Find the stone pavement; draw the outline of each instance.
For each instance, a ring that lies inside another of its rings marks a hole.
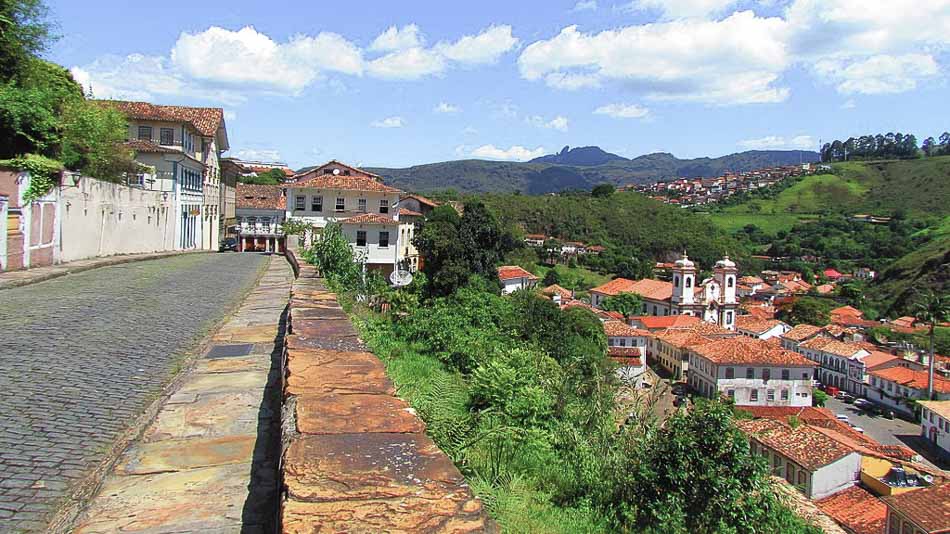
[[[121,255],[81,260],[49,266],[13,271],[0,272],[0,290],[23,286],[93,269],[134,262],[158,259],[186,254],[201,253],[196,251],[185,252],[181,251],[162,252]]]
[[[159,396],[189,351],[242,299],[258,277],[267,259],[259,254],[191,254],[96,269],[32,285],[0,291],[0,529],[2,533],[45,530],[55,511],[69,506],[95,488],[92,482],[108,467],[108,463],[141,428],[142,416]]]
[[[126,451],[77,525],[76,533],[147,532],[151,533],[180,532],[274,532],[277,519],[277,460],[279,456],[280,362],[286,309],[293,276],[290,266],[283,257],[273,256],[263,278],[230,320],[213,337],[213,345],[185,377],[139,442]]]
[[[285,383],[282,427],[284,447],[282,471],[286,495],[282,503],[282,533],[302,534],[319,532],[462,533],[498,531],[496,525],[488,519],[480,500],[474,496],[450,458],[424,433],[425,425],[405,401],[397,397],[381,361],[363,347],[353,327],[332,293],[328,292],[310,265],[301,265],[299,279],[294,283],[290,309],[292,335],[287,336]]]

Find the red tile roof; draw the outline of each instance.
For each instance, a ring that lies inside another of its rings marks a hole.
[[[395,225],[399,223],[392,218],[380,214],[372,213],[366,213],[350,217],[341,221],[344,224],[361,224],[384,225]]]
[[[843,306],[834,309],[830,311],[830,315],[845,315],[859,318],[863,317],[863,312],[853,307],[849,306]]]
[[[882,499],[888,507],[896,511],[930,533],[950,531],[950,481],[927,488],[924,488],[886,497]]]
[[[843,342],[831,337],[821,336],[817,336],[802,343],[800,347],[817,350],[844,357],[851,357],[864,350],[861,346],[851,343]]]
[[[790,331],[783,334],[782,338],[794,341],[802,341],[817,334],[821,331],[820,327],[807,324],[800,324],[793,327]]]
[[[604,328],[605,334],[609,337],[652,337],[652,333],[646,330],[638,329],[628,325],[622,321],[611,320],[604,322]]]
[[[224,120],[223,108],[195,107],[160,105],[142,102],[102,100],[104,104],[113,106],[130,118],[144,120],[151,120],[167,122],[185,122],[191,124],[202,136],[213,137]]]
[[[402,196],[401,199],[412,198],[416,200],[422,204],[435,208],[439,205],[438,203],[420,195],[416,194],[407,194],[409,195]]]
[[[871,354],[862,359],[866,369],[871,370],[878,366],[892,362],[899,359],[898,357],[888,353],[877,351],[870,351]]]
[[[401,208],[400,207],[399,212],[400,217],[407,216],[419,217],[423,216],[423,214],[419,212],[407,209],[408,208]]]
[[[678,349],[691,348],[713,343],[717,341],[701,335],[692,332],[688,330],[678,329],[669,329],[654,333],[655,338]]]
[[[294,180],[288,187],[301,188],[310,188],[344,190],[367,191],[390,193],[401,193],[399,189],[385,185],[379,176],[342,163],[335,160],[329,162],[304,173],[295,175]],[[330,165],[344,167],[357,173],[351,175],[337,174],[324,174],[323,170]]]
[[[736,318],[736,327],[739,329],[749,331],[757,334],[761,334],[783,323],[780,321],[773,319],[763,319],[749,315],[743,315]]]
[[[913,328],[917,320],[913,317],[905,316],[890,321],[891,324],[898,327],[909,328]]]
[[[650,330],[672,328],[680,328],[694,325],[700,322],[700,318],[690,315],[672,315],[668,316],[637,316],[630,319],[635,320],[641,324],[646,328]]]
[[[501,281],[509,280],[519,278],[527,278],[531,280],[538,280],[538,277],[519,266],[500,266],[498,269],[498,276]]]
[[[281,187],[277,185],[264,185],[237,183],[236,188],[236,208],[241,209],[252,209],[285,210],[285,198],[283,197]]]
[[[622,278],[617,278],[607,283],[589,290],[592,292],[597,292],[605,295],[612,296],[622,293],[635,293],[645,298],[655,300],[666,300],[671,298],[673,289],[672,283],[653,279],[646,279],[634,281]]]
[[[571,299],[573,295],[571,291],[562,287],[557,284],[552,284],[542,289],[542,294],[547,295],[559,295],[563,299]]]
[[[794,428],[782,422],[770,419],[738,420],[735,424],[748,435],[754,438],[764,445],[776,451],[810,471],[814,471],[841,459],[854,452],[852,449],[805,425]]]
[[[884,534],[886,523],[887,507],[885,503],[861,486],[856,485],[815,502],[818,508],[855,534]]]
[[[887,380],[908,388],[923,390],[927,389],[928,385],[928,372],[923,370],[917,370],[904,367],[891,367],[883,369],[872,370],[869,374],[883,380]],[[940,393],[950,393],[950,380],[943,378],[936,373],[934,376],[934,391]]]
[[[718,364],[746,364],[778,366],[813,367],[817,364],[793,351],[787,350],[770,343],[754,338],[741,336],[731,338],[719,339],[714,342],[694,347],[691,350],[698,355]]]

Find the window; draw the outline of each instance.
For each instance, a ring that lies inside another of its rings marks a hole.
[[[789,399],[789,394],[788,390],[782,390],[781,393],[781,400],[786,401],[790,400]]]
[[[773,475],[781,477],[782,475],[782,461],[778,454],[775,454],[773,462]]]
[[[735,390],[733,389],[728,389],[727,392],[727,396],[732,400],[736,399],[735,398]]]
[[[295,197],[295,210],[301,211],[305,210],[306,202],[306,196],[300,195]]]
[[[323,174],[325,175],[329,175],[333,174],[333,170],[328,168],[326,169],[324,169]]]
[[[384,248],[389,246],[389,231],[379,231],[379,247]]]
[[[379,213],[382,214],[387,214],[389,211],[389,203],[387,199],[381,199],[380,202],[379,209]]]
[[[138,139],[141,140],[151,141],[152,137],[152,126],[138,126]]]
[[[797,482],[799,486],[804,487],[806,483],[806,475],[804,470],[800,470],[798,473],[797,478]]]
[[[770,389],[768,390],[767,391],[767,401],[771,401],[770,402],[775,400],[775,394],[774,390]]]
[[[750,368],[746,368],[746,379],[753,379],[754,377],[754,368],[748,367]]]
[[[674,287],[679,287],[679,278],[678,276],[674,276],[674,278],[673,283]]]
[[[725,378],[730,379],[734,378],[735,372],[734,368],[728,366],[725,370]]]
[[[770,369],[768,368],[764,368],[762,372],[762,377],[763,381],[768,381],[770,378]]]
[[[781,378],[784,380],[789,380],[790,378],[790,370],[784,368],[781,372]]]
[[[322,212],[323,206],[323,200],[322,196],[313,196],[311,200],[311,210],[315,212]]]
[[[794,474],[795,470],[793,464],[790,462],[786,462],[786,474],[785,478],[790,484],[794,483]]]
[[[343,173],[344,176],[349,176],[351,175],[351,171],[349,170],[344,170]]]
[[[803,373],[802,374],[802,378],[803,380],[807,380],[810,378],[810,374],[807,372]]]
[[[160,144],[167,146],[174,144],[174,130],[171,128],[160,128]]]
[[[750,401],[753,402],[757,402],[758,400],[758,390],[754,389],[750,391]]]
[[[362,198],[358,199],[358,207],[357,211],[363,213],[367,212],[367,201],[365,198]]]
[[[619,346],[622,347],[626,347],[626,340],[625,338],[621,338],[620,340],[619,338]]]
[[[691,288],[692,286],[692,278],[688,276],[686,277],[685,278],[685,287],[687,288]]]
[[[366,231],[358,230],[356,233],[356,245],[360,247],[366,247],[366,235],[367,237]]]
[[[335,210],[338,211],[344,211],[345,209],[345,198],[343,197],[337,197],[336,199]]]
[[[730,276],[726,278],[728,288],[732,288],[734,285],[734,278]]]

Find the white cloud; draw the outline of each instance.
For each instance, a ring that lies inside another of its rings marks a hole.
[[[435,47],[437,51],[450,60],[469,65],[494,63],[505,53],[513,49],[518,43],[518,39],[512,36],[512,27],[506,24],[499,26],[491,26],[476,35],[465,35],[454,43],[440,43]]]
[[[658,11],[667,19],[672,19],[690,17],[706,17],[724,12],[738,3],[738,0],[635,0],[619,8],[626,11]]]
[[[799,135],[786,139],[785,137],[773,135],[755,139],[742,140],[737,144],[742,148],[749,150],[763,150],[792,149],[807,150],[816,148],[816,143],[812,137],[807,135]]]
[[[591,10],[591,11],[596,10],[598,6],[596,0],[582,0],[577,2],[571,11],[577,12]]]
[[[377,37],[370,45],[369,50],[376,51],[391,51],[419,47],[424,44],[424,39],[420,34],[418,26],[414,24],[409,24],[400,29],[395,26],[391,26]]]
[[[778,18],[762,18],[749,11],[734,14],[721,21],[691,19],[634,26],[588,34],[580,32],[576,26],[565,27],[555,38],[534,42],[525,48],[518,60],[521,75],[528,80],[545,80],[548,85],[558,88],[574,89],[598,86],[607,82],[617,83],[629,89],[642,90],[650,99],[695,101],[722,105],[785,101],[789,89],[776,85],[783,70],[790,65],[791,59],[781,38],[785,22]]]
[[[367,72],[372,76],[385,79],[404,80],[414,80],[430,75],[442,73],[446,67],[445,59],[439,54],[427,49],[417,47],[390,53],[369,62],[367,66]]]
[[[649,113],[649,109],[636,104],[629,104],[616,103],[599,106],[593,113],[605,115],[616,118],[645,118]]]
[[[457,113],[462,111],[460,107],[455,105],[450,104],[443,101],[438,104],[433,110],[434,112],[439,113],[444,113],[448,114]]]
[[[526,116],[525,121],[530,124],[538,127],[557,130],[565,133],[568,130],[569,122],[567,118],[562,116],[557,116],[551,120],[547,120],[543,117],[538,115],[527,117]]]
[[[478,147],[470,151],[469,155],[473,157],[497,160],[514,161],[526,161],[546,154],[544,148],[540,146],[534,149],[530,149],[519,145],[514,145],[506,149],[496,147],[491,144],[487,144]]]
[[[392,116],[382,119],[371,122],[370,126],[377,128],[400,128],[405,126],[405,121],[402,117],[398,116]]]
[[[281,161],[281,154],[278,150],[270,149],[249,149],[245,148],[237,151],[234,155],[238,158],[243,160],[256,161],[276,162]]]
[[[836,85],[836,89],[843,94],[884,94],[905,92],[916,88],[920,81],[936,76],[940,70],[932,56],[924,54],[906,54],[901,56],[879,55],[848,63],[837,60],[821,60],[815,64],[814,69],[820,77]]]

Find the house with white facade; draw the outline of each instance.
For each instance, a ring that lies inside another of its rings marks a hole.
[[[737,317],[736,330],[742,335],[764,340],[781,336],[791,330],[791,326],[779,320],[773,319],[765,319],[750,315],[741,315]]]
[[[340,223],[344,234],[354,249],[354,253],[365,263],[367,269],[374,270],[385,276],[402,267],[407,247],[401,239],[411,239],[401,221],[399,206],[401,191],[384,184],[380,176],[334,160],[296,175],[284,186],[286,193],[285,219],[295,218],[307,223],[315,228],[317,240],[322,229],[332,222]]]
[[[632,327],[620,320],[605,320],[604,329],[608,344],[608,357],[618,365],[617,374],[622,381],[628,384],[639,385],[646,368],[646,354],[649,341],[654,335],[648,331]]]
[[[928,371],[921,368],[900,365],[870,371],[870,384],[867,390],[866,398],[896,411],[909,415],[913,415],[913,406],[915,401],[927,400],[928,380]],[[950,380],[935,373],[934,378],[934,394],[937,400],[950,400]]]
[[[135,152],[135,160],[146,168],[145,172],[129,177],[129,185],[166,193],[175,199],[176,241],[180,249],[217,250],[222,236],[220,232],[227,214],[221,211],[222,197],[227,191],[221,184],[220,155],[229,149],[229,142],[222,108],[215,108],[157,105],[145,102],[113,101],[101,101],[104,105],[113,106],[129,118],[127,146]]]
[[[729,397],[738,406],[812,406],[812,376],[815,363],[796,353],[759,339],[740,336],[732,338],[721,339],[711,343],[695,345],[689,348],[689,363],[688,382],[692,389],[709,398]]]
[[[794,428],[785,422],[764,418],[751,420],[739,420],[735,423],[749,438],[752,452],[764,457],[771,469],[772,475],[783,478],[798,489],[808,498],[817,500],[853,486],[860,478],[862,457],[855,449],[829,437],[808,425],[800,425]]]
[[[283,253],[285,245],[285,236],[282,227],[284,221],[286,200],[280,185],[262,185],[238,183],[236,190],[236,231],[238,238],[238,251],[278,252]]]
[[[502,294],[510,294],[521,289],[530,289],[537,285],[539,278],[533,274],[519,266],[501,266],[497,268],[499,281],[502,283]]]
[[[809,359],[819,364],[817,379],[823,384],[835,387],[853,394],[862,395],[865,389],[864,375],[859,366],[853,366],[850,361],[864,358],[870,355],[869,351],[853,343],[843,342],[825,335],[817,335],[799,344],[798,351]]]
[[[712,277],[699,282],[697,265],[684,254],[682,258],[676,261],[671,269],[672,282],[652,279],[634,280],[618,278],[590,290],[592,304],[596,307],[601,307],[607,298],[624,293],[635,293],[643,299],[643,314],[660,316],[685,314],[698,317],[705,321],[720,324],[723,328],[734,330],[739,304],[737,298],[737,265],[726,257],[715,264]]]
[[[926,439],[944,460],[950,460],[950,400],[932,401],[918,401],[921,408],[921,436]]]

